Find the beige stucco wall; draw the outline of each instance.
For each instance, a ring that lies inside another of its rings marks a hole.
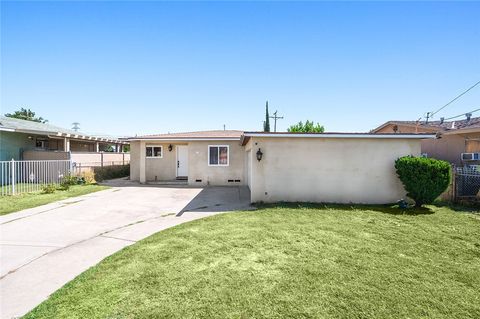
[[[132,141],[130,144],[130,179],[134,181],[139,181],[140,179],[140,142],[138,141]]]
[[[462,165],[461,157],[461,153],[465,152],[465,137],[460,135],[443,135],[442,138],[438,139],[423,140],[421,145],[422,153],[426,153],[428,157],[445,160],[458,165]]]
[[[420,155],[420,140],[406,139],[356,139],[334,138],[277,138],[253,137],[247,145],[252,147],[252,167],[251,176],[252,180],[251,195],[252,202],[297,202],[369,203],[376,204],[395,202],[406,195],[401,183],[395,174],[394,161],[399,157],[407,155]],[[261,162],[257,161],[255,155],[259,147],[264,154]]]
[[[199,186],[212,185],[245,185],[245,180],[244,166],[245,156],[243,146],[239,145],[239,141],[191,141],[187,142],[169,141],[150,141],[146,142],[132,141],[131,146],[130,167],[131,171],[130,178],[135,181],[141,181],[141,154],[145,152],[145,147],[151,145],[163,145],[163,158],[144,158],[146,182],[156,180],[161,181],[172,180],[176,178],[176,149],[177,145],[187,145],[188,149],[188,181],[189,185]],[[229,166],[208,166],[208,145],[229,145]],[[168,151],[168,145],[172,144],[173,148],[171,152]],[[231,183],[227,180],[240,180],[240,182],[235,182]],[[201,179],[201,183],[196,181]]]
[[[445,160],[458,165],[463,165],[461,158],[461,153],[470,152],[480,152],[480,133],[463,133],[461,134],[443,134],[440,139],[428,140],[422,141],[422,152],[427,153],[429,157]]]
[[[172,144],[172,151],[169,151],[168,148],[169,143],[163,143],[161,142],[157,143],[154,142],[150,143],[146,143],[146,146],[163,146],[163,158],[145,158],[146,168],[146,181],[159,181],[172,180],[176,178],[176,145]]]
[[[426,153],[429,157],[444,160],[457,165],[462,165],[461,157],[461,153],[466,152],[466,139],[476,139],[480,138],[480,133],[469,133],[467,134],[442,134],[442,138],[438,139],[426,139],[421,141],[421,152]],[[436,133],[436,129],[428,129],[423,127],[419,127],[417,132],[414,127],[408,126],[398,125],[398,133]],[[393,128],[394,124],[389,124],[375,133],[393,133]]]
[[[189,184],[194,185],[246,185],[245,179],[244,181],[245,153],[244,147],[240,145],[239,141],[196,141],[188,143],[189,169]],[[229,166],[208,166],[208,145],[229,145]],[[240,182],[228,182],[228,180],[240,180]],[[197,179],[203,181],[201,182],[196,182]]]

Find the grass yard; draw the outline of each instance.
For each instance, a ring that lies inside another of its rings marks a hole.
[[[0,215],[4,215],[10,213],[50,203],[56,201],[68,198],[82,195],[106,189],[109,187],[96,185],[77,185],[75,186],[71,186],[69,190],[66,191],[58,190],[50,194],[44,194],[40,192],[23,194],[11,196],[0,196]]]
[[[285,206],[281,207],[264,207],[256,211],[223,214],[181,225],[158,233],[107,258],[69,283],[28,314],[25,318],[383,318],[480,318],[480,215],[454,211],[447,207],[433,207],[404,214],[396,209],[385,207],[302,207]]]

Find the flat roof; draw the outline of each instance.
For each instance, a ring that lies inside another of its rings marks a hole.
[[[342,138],[365,139],[431,139],[436,138],[436,134],[426,133],[408,133],[404,134],[392,133],[351,133],[337,132],[315,133],[287,132],[244,132],[241,143],[244,145],[247,143],[249,138],[254,137],[284,138]]]
[[[254,131],[246,132],[238,130],[212,130],[208,131],[202,131],[173,133],[137,136],[128,138],[131,141],[139,141],[143,140],[150,141],[208,141],[223,140],[240,141],[243,145],[245,140],[251,137],[267,137],[308,138],[346,138],[391,139],[422,139],[435,138],[436,134],[426,133],[409,133],[405,134],[391,133],[384,133],[380,134],[376,133],[351,133],[337,132],[315,133],[280,132],[268,132]]]

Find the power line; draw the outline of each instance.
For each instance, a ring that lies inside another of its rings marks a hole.
[[[446,118],[443,120],[448,120],[446,121],[453,119],[463,116],[466,116],[468,114],[472,114],[476,112],[480,111],[480,108],[476,109],[475,110],[460,114],[460,115],[453,116],[453,117]]]
[[[437,110],[433,112],[428,112],[427,115],[427,121],[428,123],[428,118],[431,117],[443,109],[457,100],[465,94],[471,90],[475,87],[480,84],[480,81],[477,82],[466,90],[464,91],[446,104],[441,107]]]

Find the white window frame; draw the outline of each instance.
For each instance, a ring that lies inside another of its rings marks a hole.
[[[40,149],[48,149],[48,138],[38,137],[35,140],[35,148]],[[37,143],[40,143],[41,146],[37,146]]]
[[[158,159],[163,158],[164,151],[163,149],[163,145],[146,145],[145,148],[145,157],[149,159]],[[153,147],[160,147],[161,149],[161,156],[151,156],[147,156],[146,153],[146,149],[148,148],[152,148],[152,154],[153,155],[154,153]]]
[[[207,161],[208,166],[219,166],[224,167],[229,166],[229,160],[230,156],[229,151],[229,145],[208,145],[207,151],[208,155],[208,163]],[[222,147],[226,147],[227,149],[227,164],[210,164],[210,148],[212,147],[217,147],[218,149],[218,159],[220,159],[219,148]]]

